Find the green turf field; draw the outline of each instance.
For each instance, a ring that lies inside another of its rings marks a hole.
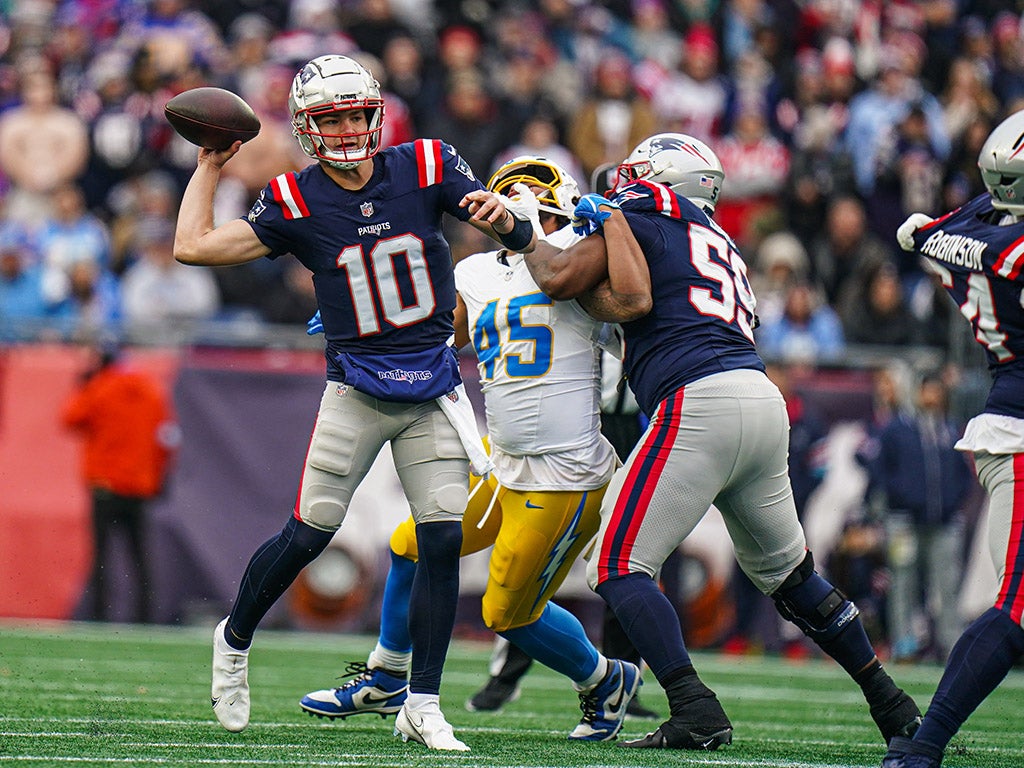
[[[564,738],[579,718],[578,701],[567,683],[553,673],[537,667],[525,678],[522,697],[499,715],[467,713],[462,703],[484,680],[489,644],[455,642],[446,667],[442,704],[459,737],[472,747],[470,753],[433,753],[392,736],[392,721],[369,715],[334,722],[312,718],[298,710],[297,701],[308,690],[328,686],[347,660],[364,660],[373,638],[262,631],[251,654],[252,721],[241,735],[224,732],[213,718],[209,703],[210,630],[64,624],[35,626],[0,624],[0,766],[372,766],[377,767],[454,766],[461,768],[672,766],[677,765],[771,768],[830,768],[877,767],[884,749],[858,692],[836,665],[823,661],[796,662],[699,654],[694,657],[705,681],[716,689],[735,726],[735,743],[712,753],[627,750],[612,744],[572,744]],[[1024,676],[1017,670],[976,713],[956,739],[944,764],[952,768],[1021,768],[1024,764]],[[895,667],[896,679],[925,705],[940,672],[937,667]],[[664,699],[649,675],[642,697],[646,704],[666,712]],[[622,733],[637,736],[651,729],[650,723],[629,720]]]

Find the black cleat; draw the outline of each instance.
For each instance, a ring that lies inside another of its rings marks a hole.
[[[733,730],[731,726],[696,729],[681,722],[682,718],[672,717],[653,732],[639,739],[620,742],[621,746],[633,748],[664,749],[677,749],[715,751],[719,746],[731,744]]]
[[[485,686],[476,692],[464,705],[467,710],[473,712],[497,712],[505,705],[515,701],[519,698],[520,690],[518,682],[510,683],[498,677],[491,677]]]
[[[896,736],[891,741],[887,752],[882,761],[882,768],[940,768],[943,756],[943,750],[921,742],[916,742],[909,738]]]
[[[659,728],[640,739],[622,742],[622,746],[638,748],[704,750],[712,751],[723,745],[732,743],[733,727],[715,693],[702,682],[691,667],[666,687],[671,715]]]
[[[655,720],[660,718],[659,714],[653,710],[646,707],[639,701],[639,696],[635,695],[627,705],[626,714],[628,718],[644,719]]]
[[[920,725],[922,718],[920,710],[912,698],[902,690],[898,690],[897,694],[884,704],[871,708],[870,713],[888,746],[896,736],[911,739]]]
[[[504,706],[518,699],[520,692],[520,681],[532,664],[532,658],[512,643],[506,643],[500,654],[501,666],[497,674],[491,676],[486,684],[465,702],[465,708],[472,712],[497,712]]]

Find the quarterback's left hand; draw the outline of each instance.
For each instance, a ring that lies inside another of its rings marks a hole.
[[[904,251],[911,252],[915,250],[914,237],[914,233],[921,227],[931,223],[934,219],[922,213],[913,213],[898,228],[896,234],[896,238],[899,245]]]
[[[306,333],[310,336],[325,332],[321,317],[321,312],[318,310],[307,322],[307,328]]]
[[[598,230],[611,215],[613,210],[621,209],[619,205],[596,193],[589,193],[580,198],[574,210],[571,222],[573,230],[578,235],[587,236]],[[601,210],[602,206],[609,210]]]

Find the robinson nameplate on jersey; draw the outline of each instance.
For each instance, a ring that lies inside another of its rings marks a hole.
[[[961,235],[950,235],[940,229],[928,237],[920,249],[923,254],[970,270],[979,272],[983,270],[982,255],[989,243]]]

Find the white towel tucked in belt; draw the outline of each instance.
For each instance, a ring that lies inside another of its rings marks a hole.
[[[473,473],[485,477],[494,469],[494,465],[485,449],[479,433],[475,414],[462,383],[446,395],[435,399],[457,432],[470,461]]]

